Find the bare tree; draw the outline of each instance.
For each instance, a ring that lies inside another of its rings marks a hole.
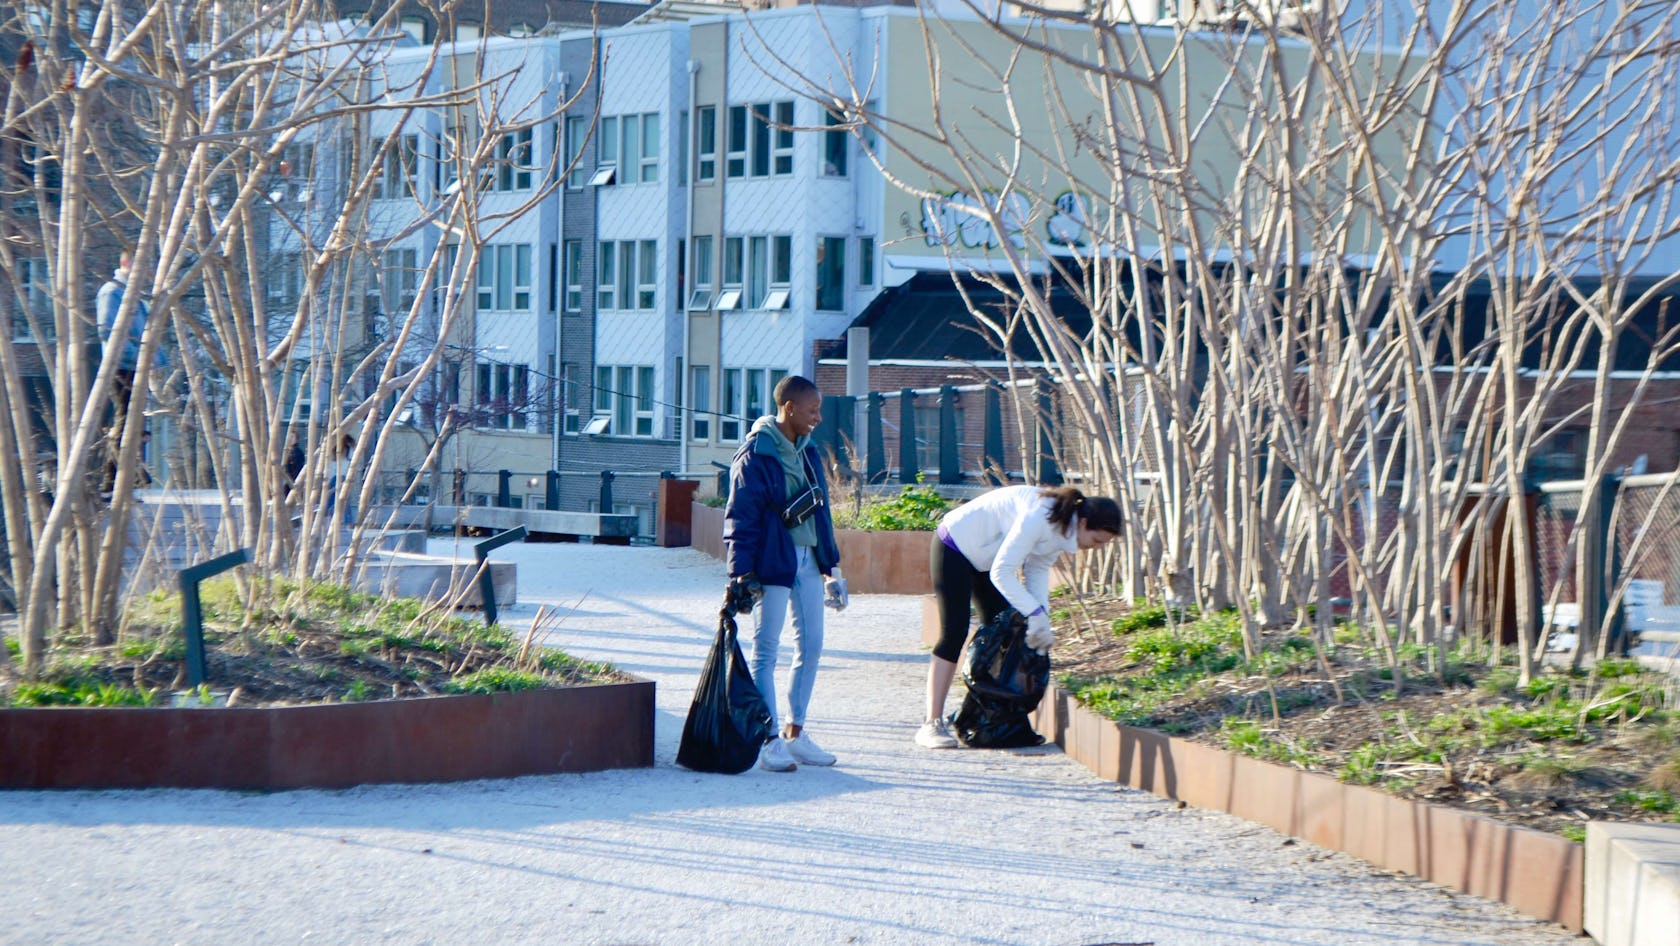
[[[1629,329],[1679,277],[1634,282],[1680,225],[1675,203],[1676,9],[1663,5],[1603,5],[1580,0],[1536,14],[1522,3],[1288,10],[1241,2],[1217,21],[1166,31],[1018,2],[1022,20],[973,3],[967,17],[922,16],[919,61],[894,60],[894,71],[925,70],[931,111],[912,120],[878,106],[868,67],[842,78],[801,76],[789,83],[885,146],[870,151],[881,174],[924,201],[922,232],[944,244],[953,270],[985,281],[1014,301],[1003,313],[975,312],[1003,348],[1021,332],[1032,337],[1059,384],[1063,450],[1095,487],[1125,498],[1134,518],[1109,577],[1143,576],[1130,592],[1239,613],[1251,650],[1262,627],[1310,620],[1326,648],[1339,597],[1394,663],[1408,641],[1439,658],[1452,630],[1499,658],[1502,616],[1511,617],[1524,680],[1544,647],[1528,500],[1538,457],[1563,428],[1586,422],[1588,480],[1602,478],[1628,429],[1616,406],[1639,403],[1653,372],[1680,351],[1671,321],[1629,346]],[[1069,291],[1090,314],[1089,326],[1069,324],[1051,302]],[[1612,376],[1633,355],[1639,381]]]
[[[392,11],[376,23],[341,22],[317,2],[103,5],[92,18],[60,0],[41,8],[11,7],[20,68],[10,77],[0,143],[28,160],[0,188],[7,238],[0,243],[9,330],[0,333],[0,448],[26,460],[0,474],[11,583],[18,600],[24,671],[39,672],[52,628],[86,627],[96,642],[109,642],[117,623],[135,489],[147,476],[142,457],[149,428],[168,423],[191,434],[173,485],[215,486],[231,545],[250,547],[264,569],[310,577],[352,575],[367,521],[328,510],[369,509],[397,420],[457,341],[471,338],[470,305],[463,302],[485,241],[555,186],[554,168],[525,168],[545,183],[526,197],[485,209],[502,166],[531,157],[508,149],[509,134],[547,127],[564,106],[515,90],[514,74],[486,72],[483,51],[441,45],[393,56],[403,40]],[[408,267],[417,288],[381,326],[372,324],[368,290],[380,291],[382,253],[423,231],[425,252]],[[93,289],[120,249],[133,259],[103,357],[94,339]],[[415,185],[419,143],[444,157],[455,185],[433,189]],[[139,351],[130,380],[112,351],[137,334]],[[450,23],[455,8],[448,1],[428,9],[439,22]],[[133,407],[111,413],[114,398]]]

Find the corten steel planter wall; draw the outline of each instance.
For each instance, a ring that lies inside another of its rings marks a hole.
[[[653,764],[654,682],[639,680],[626,683],[502,693],[306,706],[239,708],[61,708],[0,710],[0,787],[18,789],[163,787],[245,789],[337,788],[369,783],[454,781],[649,766]]]
[[[724,509],[720,507],[711,507],[695,501],[691,506],[691,541],[692,547],[722,561],[726,555],[722,538],[724,519]]]
[[[1387,869],[1403,871],[1444,886],[1505,903],[1526,914],[1582,931],[1583,845],[1543,832],[1504,824],[1460,810],[1407,799],[1148,730],[1120,725],[1081,706],[1070,693],[1053,686],[1035,716],[1039,731],[1100,777],[1193,805],[1228,812],[1329,849],[1343,851]]]
[[[933,533],[924,531],[882,531],[836,530],[836,537],[841,553],[841,567],[851,593],[866,594],[929,594],[932,590],[929,562],[929,550]],[[692,526],[693,547],[721,560],[725,557],[722,508],[706,507],[697,503],[694,507]]]

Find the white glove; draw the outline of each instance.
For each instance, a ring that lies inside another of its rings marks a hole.
[[[1041,610],[1027,617],[1027,631],[1025,637],[1026,645],[1041,654],[1047,654],[1054,642],[1054,635],[1048,614]]]
[[[845,610],[849,603],[849,596],[847,583],[843,578],[832,576],[825,579],[824,585],[825,601],[825,606],[837,612]]]

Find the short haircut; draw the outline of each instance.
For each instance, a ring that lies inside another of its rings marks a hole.
[[[821,394],[815,383],[804,377],[797,375],[788,375],[778,382],[773,392],[774,400],[777,405],[792,402],[809,394]]]

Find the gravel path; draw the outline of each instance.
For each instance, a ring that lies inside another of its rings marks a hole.
[[[436,786],[375,786],[345,791],[248,794],[202,791],[15,793],[0,796],[0,874],[10,882],[2,943],[516,943],[595,944],[844,943],[1133,944],[1563,944],[1583,941],[1494,905],[1374,869],[1228,816],[1191,810],[1099,780],[1052,748],[1018,752],[925,752],[910,743],[925,668],[916,598],[863,595],[831,623],[809,731],[842,759],[838,768],[731,777],[694,774],[672,764],[682,721],[721,596],[722,566],[691,550],[523,544],[497,553],[518,562],[521,604],[503,617],[513,627],[529,620],[538,603],[580,604],[553,640],[575,654],[609,660],[659,681],[658,760],[654,769]]]

